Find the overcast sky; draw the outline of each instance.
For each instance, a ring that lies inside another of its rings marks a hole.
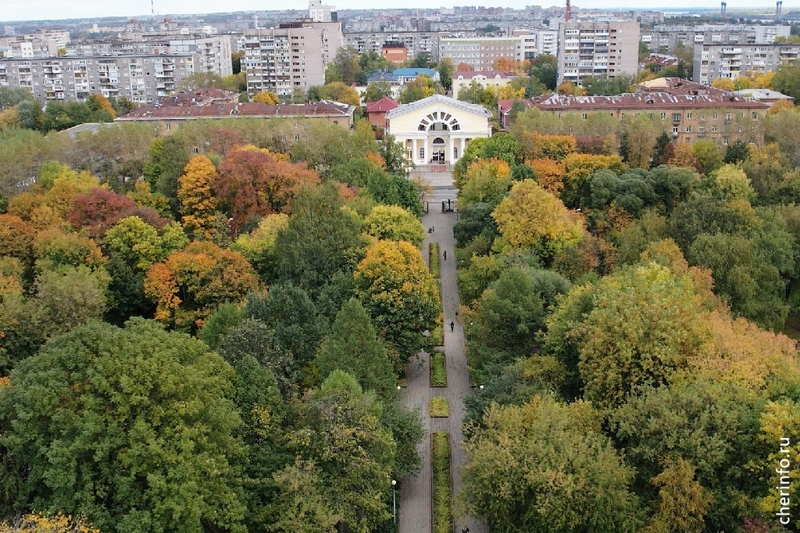
[[[93,0],[0,0],[0,21],[107,17],[112,16],[141,16],[150,14],[150,0],[130,0],[114,2]],[[156,14],[182,14],[261,10],[274,10],[292,8],[300,10],[307,8],[307,1],[300,0],[290,3],[280,2],[276,0],[236,0],[232,2],[223,2],[207,0],[153,0]],[[473,2],[460,0],[457,5],[505,6],[519,9],[528,4],[547,6],[555,4],[551,1],[521,0],[480,0]],[[717,9],[721,3],[715,0],[680,0],[658,1],[649,0],[655,5],[670,6],[662,9],[677,10],[690,7],[695,8],[704,7]],[[585,8],[619,8],[624,6],[641,5],[630,0],[582,0],[573,4]],[[378,4],[371,0],[327,0],[341,9],[375,8]],[[728,9],[763,6],[765,12],[774,12],[775,2],[746,0],[740,5],[734,0],[728,0]],[[409,8],[429,8],[433,5],[443,5],[448,8],[453,5],[427,0],[405,0],[394,5]],[[792,7],[783,5],[784,13],[791,11]],[[389,7],[393,2],[388,2],[380,7]]]

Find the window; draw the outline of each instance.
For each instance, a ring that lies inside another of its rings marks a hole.
[[[711,128],[712,133],[716,133],[717,131],[717,126],[715,125],[714,124]]]
[[[587,113],[582,113],[582,120],[587,120]]]
[[[666,118],[666,114],[667,113],[663,112],[661,114],[661,120],[665,120]]]
[[[698,133],[700,134],[704,134],[705,132],[705,128],[703,126],[699,126],[698,129]]]
[[[687,133],[691,133],[691,126],[687,125],[685,128],[685,132]]]
[[[758,113],[756,112],[752,112],[752,119],[757,120],[758,118]]]
[[[693,119],[692,118],[692,112],[688,112],[686,115],[686,119],[689,120]]]
[[[419,157],[420,159],[424,159],[425,157],[425,148],[420,148],[419,151]]]
[[[677,134],[678,132],[678,126],[673,126],[673,134]]]
[[[673,123],[674,122],[680,122],[681,120],[681,114],[679,113],[674,113],[672,116]]]
[[[171,128],[171,124],[169,123],[165,123],[165,125],[164,125],[166,130],[170,130]]]
[[[458,149],[459,148],[455,147],[453,149],[453,159],[456,160],[458,159]]]
[[[732,117],[731,113],[727,113],[726,116],[726,120],[731,120],[732,118]]]

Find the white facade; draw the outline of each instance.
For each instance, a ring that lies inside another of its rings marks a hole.
[[[560,24],[561,45],[558,53],[559,82],[569,81],[578,85],[584,78],[605,76],[611,78],[624,74],[635,75],[638,70],[638,55],[640,26],[638,22],[570,22]]]
[[[491,113],[482,106],[459,101],[442,95],[435,95],[409,104],[403,104],[385,114],[388,125],[386,132],[394,136],[397,142],[403,146],[407,157],[416,165],[438,164],[443,165],[452,164],[462,156],[467,145],[473,138],[488,138],[491,134]]]
[[[708,85],[718,78],[729,78],[735,80],[741,75],[756,73],[760,74],[775,71],[784,63],[790,64],[795,63],[800,55],[800,44],[788,43],[748,45],[717,45],[699,44],[694,46],[693,81]]]
[[[522,61],[524,57],[524,36],[514,37],[485,37],[463,38],[439,38],[439,58],[450,57],[456,66],[462,62],[472,66],[476,70],[491,70],[494,66],[496,60],[503,58]]]

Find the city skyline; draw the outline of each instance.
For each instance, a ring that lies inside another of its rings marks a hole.
[[[145,17],[151,14],[151,1],[142,0],[132,3],[87,2],[75,0],[56,1],[38,0],[32,1],[6,0],[0,14],[0,22],[75,19],[114,17]],[[228,5],[229,9],[221,10],[219,3],[206,0],[154,0],[155,16],[201,14],[224,12],[286,10],[288,5],[275,1],[264,2],[247,0]],[[502,7],[521,9],[528,5],[540,5],[544,8],[563,4],[552,2],[534,2],[530,0],[519,0],[515,2],[504,2],[500,0],[483,0],[472,4],[464,2],[442,6],[447,8],[456,5],[479,5],[487,7]],[[672,0],[668,6],[654,7],[648,9],[666,11],[674,11],[684,9],[717,9],[720,2],[707,0]],[[572,4],[579,8],[619,10],[632,9],[630,5],[621,5],[613,0],[586,0]],[[746,0],[740,4],[736,2],[728,2],[728,10],[763,8],[765,14],[774,12],[775,2],[751,2]],[[375,4],[366,0],[329,0],[339,9],[375,9]],[[431,9],[432,5],[424,0],[411,0],[403,4],[403,8]],[[307,10],[307,3],[297,2],[292,8],[298,10]],[[792,5],[783,5],[783,12],[787,13],[797,7]]]

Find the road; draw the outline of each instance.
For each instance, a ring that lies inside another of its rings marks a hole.
[[[420,409],[426,434],[419,449],[423,466],[418,475],[405,478],[401,482],[399,526],[399,533],[431,533],[431,498],[430,431],[448,431],[451,436],[451,465],[454,502],[461,489],[461,472],[466,458],[462,445],[463,437],[461,427],[465,412],[463,399],[471,390],[467,365],[463,329],[456,316],[460,301],[457,280],[453,227],[456,221],[455,212],[441,213],[441,200],[455,199],[455,192],[449,172],[426,177],[435,189],[430,204],[430,212],[422,218],[423,226],[436,228],[434,233],[428,233],[423,248],[423,256],[428,261],[428,242],[438,242],[440,247],[441,285],[445,327],[444,348],[447,364],[447,388],[430,388],[429,383],[429,354],[422,353],[410,359],[407,372],[407,386],[403,393],[404,402],[407,407]],[[427,414],[428,402],[432,396],[446,396],[450,407],[450,417],[446,419],[431,419]],[[456,512],[454,516],[454,533],[460,533],[465,524],[470,529],[470,533],[488,533],[488,527],[472,518],[459,516]],[[450,332],[450,322],[455,324],[454,331]],[[447,260],[442,259],[446,250]]]

